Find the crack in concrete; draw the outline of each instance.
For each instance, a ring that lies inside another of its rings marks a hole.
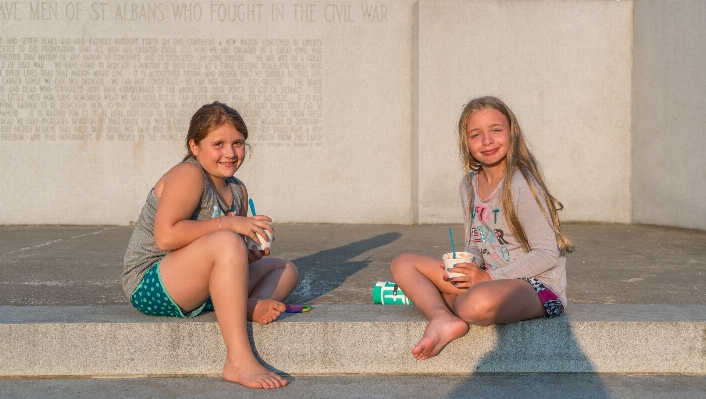
[[[92,235],[98,234],[104,231],[114,228],[115,227],[107,227],[95,232],[87,233],[74,236],[70,237],[67,239],[62,238],[44,243],[28,247],[21,248],[16,250],[7,252],[0,254],[2,256],[34,249],[42,247],[49,245],[66,240],[69,240],[87,236]]]
[[[112,286],[120,283],[120,279],[113,279],[111,280],[89,280],[77,282],[72,280],[54,281],[35,281],[37,280],[18,282],[4,281],[0,281],[0,284],[7,285],[22,285],[45,286],[64,286],[85,285]]]

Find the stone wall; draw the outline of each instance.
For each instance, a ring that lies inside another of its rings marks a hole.
[[[635,1],[635,26],[633,112],[633,174],[632,178],[633,204],[633,222],[692,228],[706,230],[706,142],[706,72],[706,44],[702,39],[706,34],[706,3],[697,0],[687,1]]]
[[[648,180],[642,159],[652,157],[652,136],[645,128],[660,103],[640,90],[646,83],[666,77],[669,61],[655,64],[646,49],[656,44],[665,51],[689,30],[668,24],[671,35],[650,34],[651,18],[680,18],[680,11],[664,11],[670,1],[638,6],[631,1],[412,1],[366,1],[256,2],[198,1],[110,2],[0,2],[0,224],[125,224],[135,220],[153,183],[168,169],[181,160],[190,116],[203,104],[219,100],[242,112],[250,131],[250,157],[236,175],[244,181],[260,212],[282,222],[372,223],[448,223],[460,221],[458,183],[463,174],[458,156],[456,124],[462,107],[471,97],[490,94],[502,98],[514,110],[555,196],[564,203],[563,220],[663,223],[646,215],[655,201],[665,201],[671,185],[656,193],[645,189]],[[693,140],[703,122],[698,119],[681,126],[680,139]],[[635,11],[635,58],[655,67],[636,69],[633,89],[633,7]],[[698,77],[704,53],[688,58],[686,71]],[[704,219],[690,223],[676,220],[672,224],[706,229]],[[699,107],[698,84],[684,100]],[[688,12],[705,9],[696,2],[679,2]],[[691,146],[687,158],[698,168],[697,147]],[[688,212],[698,212],[702,202],[689,198]],[[684,178],[672,183],[688,191]]]
[[[237,175],[246,183],[259,211],[281,222],[410,223],[411,191],[412,2],[408,1],[384,2],[259,2],[196,1],[108,2],[2,2],[0,13],[0,80],[1,149],[6,155],[1,162],[0,223],[126,224],[136,219],[150,188],[166,170],[181,160],[190,117],[203,104],[221,100],[241,111],[250,128],[250,158]]]
[[[481,1],[477,2],[433,1],[419,3],[416,49],[418,60],[415,78],[417,163],[418,221],[422,223],[441,223],[459,219],[461,214],[458,187],[462,175],[457,146],[457,124],[462,108],[473,96],[494,95],[504,100],[516,115],[533,153],[542,167],[552,194],[564,204],[563,220],[630,222],[630,126],[632,46],[632,2],[584,1]]]

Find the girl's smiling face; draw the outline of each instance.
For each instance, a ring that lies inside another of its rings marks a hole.
[[[192,153],[196,159],[208,174],[217,179],[225,179],[234,175],[243,162],[245,155],[245,137],[233,126],[229,124],[224,124],[213,130],[203,139],[197,144],[192,140],[188,141]]]
[[[466,138],[471,155],[484,167],[503,166],[506,160],[506,156],[510,145],[510,127],[507,118],[499,111],[493,108],[484,108],[470,115],[466,128]]]

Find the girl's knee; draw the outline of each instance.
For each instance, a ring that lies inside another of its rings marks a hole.
[[[233,244],[237,243],[237,245],[242,245],[244,248],[245,244],[244,241],[240,235],[235,232],[228,230],[222,230],[212,233],[218,240],[223,242],[223,244]]]
[[[406,253],[397,256],[393,260],[390,265],[390,269],[393,274],[401,272],[410,267],[413,263],[413,259],[416,254]]]
[[[299,272],[295,265],[290,261],[287,260],[284,265],[285,273],[289,274],[296,281],[300,280],[299,279]]]
[[[226,230],[221,230],[211,234],[212,245],[215,256],[247,256],[247,249],[244,241],[240,235],[232,231]]]
[[[484,295],[480,295],[470,292],[465,295],[460,304],[456,303],[456,309],[460,318],[470,324],[485,327],[494,323],[497,309],[497,304],[493,301],[489,299]]]
[[[298,281],[299,277],[299,272],[296,266],[290,261],[285,259],[277,258],[263,258],[264,263],[258,266],[262,271],[263,269],[265,275],[275,272],[280,273],[284,276],[289,280],[293,280]]]

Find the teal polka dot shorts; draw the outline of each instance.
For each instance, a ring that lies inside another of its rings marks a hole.
[[[201,305],[195,309],[185,313],[178,306],[169,295],[164,286],[159,271],[159,260],[148,269],[139,285],[132,294],[130,300],[133,306],[141,312],[148,315],[173,317],[190,318],[199,314],[203,311],[213,311],[213,306],[210,297]]]

